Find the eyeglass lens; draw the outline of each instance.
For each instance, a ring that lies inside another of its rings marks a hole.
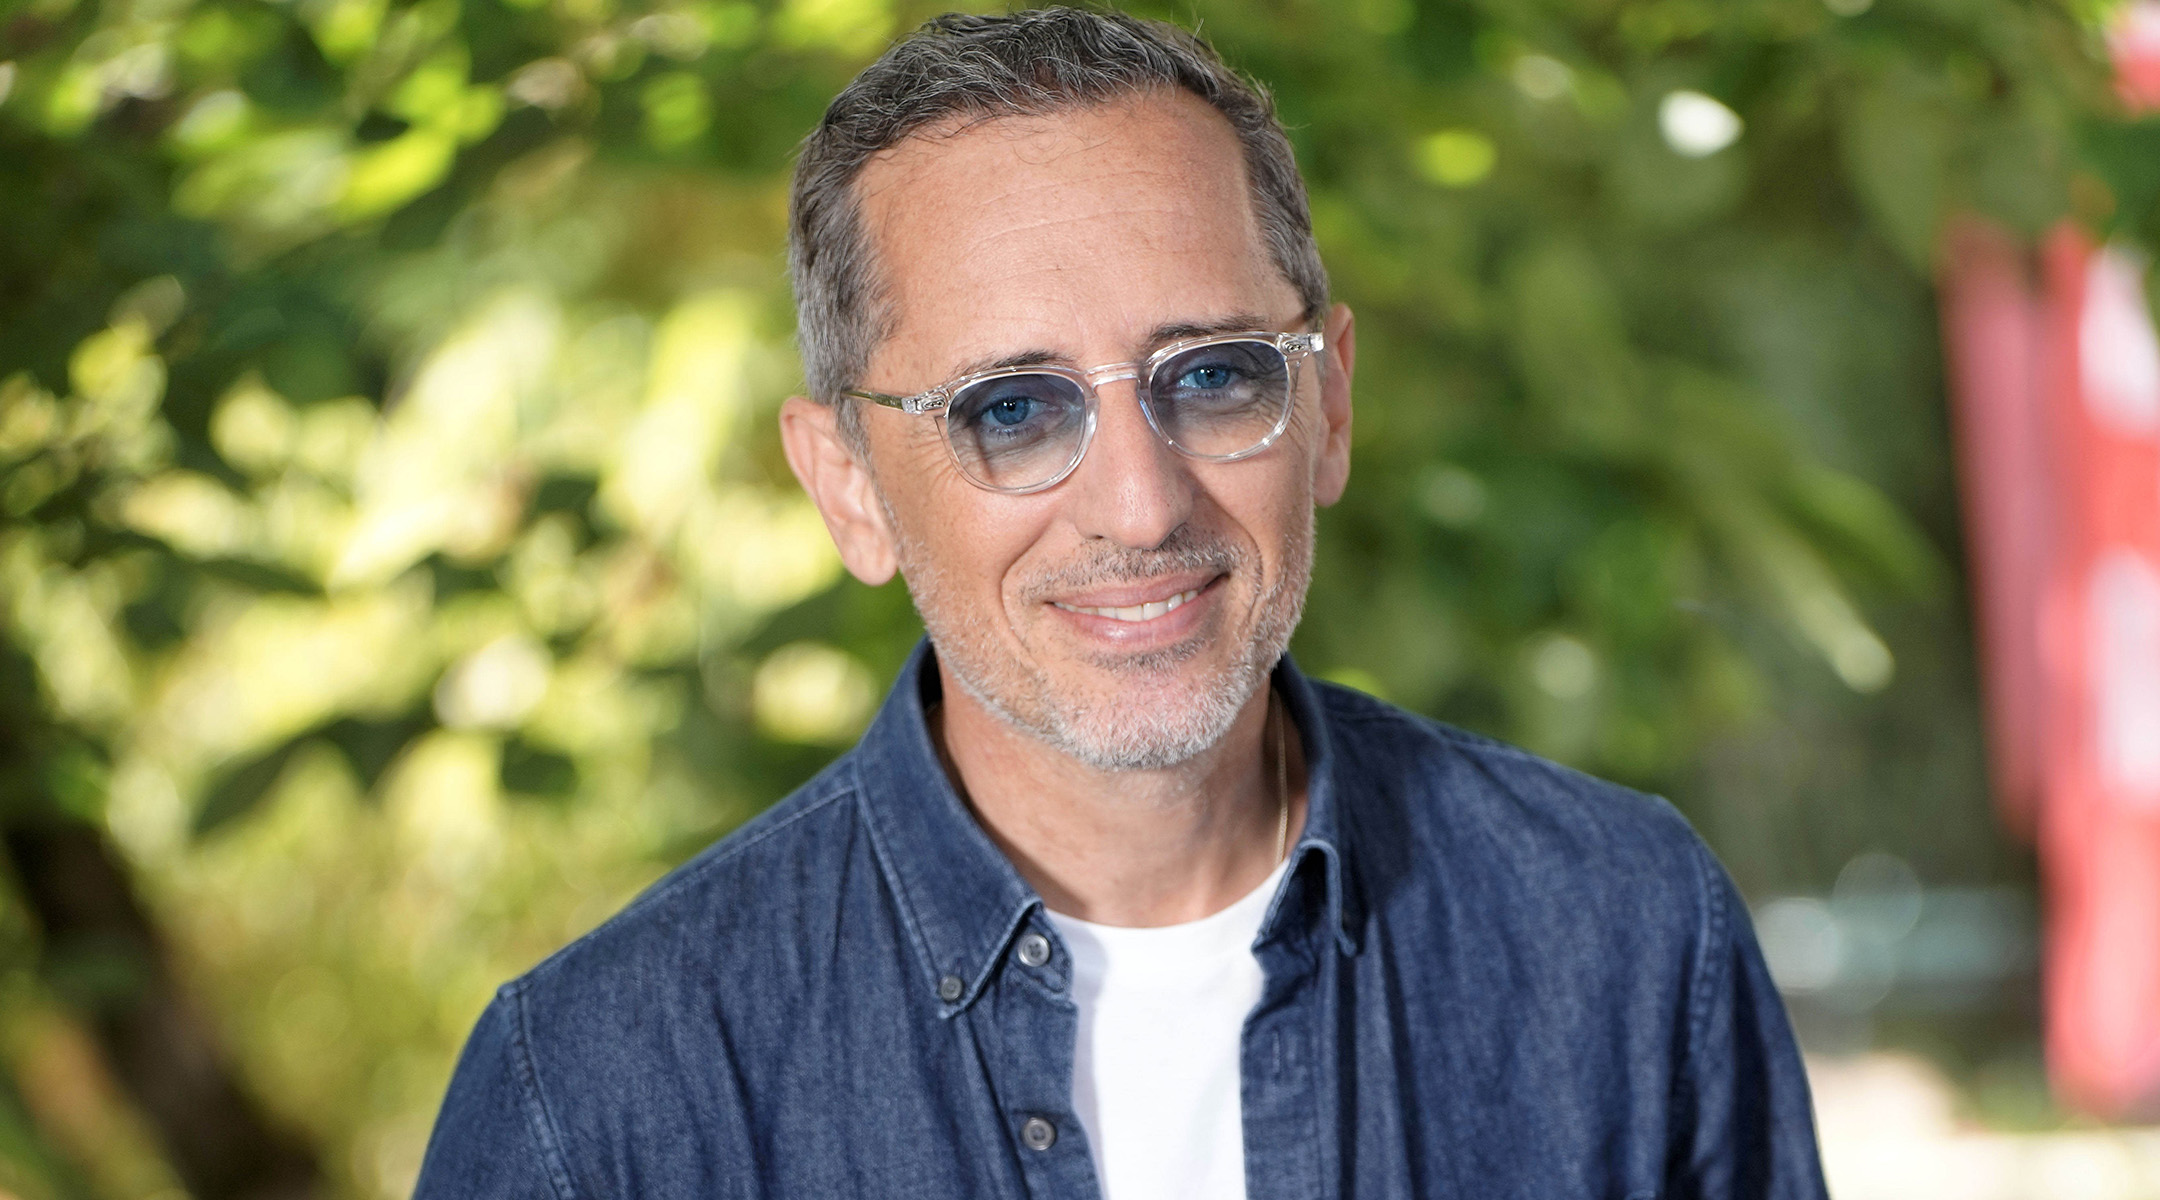
[[[946,428],[957,462],[978,483],[997,490],[1029,490],[1058,478],[1075,465],[1087,438],[1086,397],[1082,386],[1070,377],[1044,372],[1022,372],[985,379],[959,390],[946,407]],[[1274,434],[1290,402],[1289,365],[1274,343],[1256,340],[1230,340],[1187,348],[1157,365],[1142,395],[1159,432],[1183,453],[1212,458],[1232,457],[1256,448]]]

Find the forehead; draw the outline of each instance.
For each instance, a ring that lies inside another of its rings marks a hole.
[[[1265,251],[1236,134],[1222,115],[1197,97],[1174,91],[1032,117],[997,118],[909,139],[866,166],[858,182],[865,221],[895,324],[877,365],[930,369],[974,355],[1037,348],[1079,356],[1127,353],[1132,338],[1163,323],[1206,321],[1236,312],[1267,312],[1282,320],[1294,315],[1297,297]]]

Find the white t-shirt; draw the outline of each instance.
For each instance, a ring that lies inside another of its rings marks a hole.
[[[1055,913],[1048,915],[1073,957],[1073,995],[1080,1013],[1072,1099],[1087,1134],[1105,1200],[1242,1200],[1246,1197],[1240,1095],[1240,1049],[1244,1020],[1261,995],[1265,978],[1250,949],[1284,869],[1280,864],[1260,886],[1228,908],[1197,921],[1167,927],[1129,928],[1098,925]]]

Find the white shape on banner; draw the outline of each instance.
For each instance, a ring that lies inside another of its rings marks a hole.
[[[2095,748],[2099,781],[2121,800],[2139,808],[2160,809],[2160,569],[2143,554],[2117,546],[2104,553],[2093,569],[2088,596],[2089,613],[2088,664],[2095,705]]]
[[[2160,340],[2156,337],[2143,285],[2143,263],[2121,248],[2109,247],[2092,256],[2078,333],[2084,396],[2095,420],[2115,434],[2133,436],[2160,433]]]

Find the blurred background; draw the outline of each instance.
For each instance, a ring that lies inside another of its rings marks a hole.
[[[399,1197],[409,1192],[455,1051],[490,993],[812,773],[853,739],[920,630],[903,591],[848,581],[777,451],[774,409],[800,383],[783,269],[786,178],[794,146],[853,72],[940,5],[898,0],[0,0],[0,1051],[0,1197]],[[1201,28],[1232,63],[1272,85],[1310,182],[1321,247],[1362,334],[1353,486],[1323,518],[1315,587],[1294,651],[1306,669],[1674,800],[1739,880],[1810,1056],[1833,1184],[1839,1197],[2160,1197],[2160,985],[2160,377],[2143,254],[2160,229],[2160,17],[2103,0],[1197,0],[1132,8]]]

